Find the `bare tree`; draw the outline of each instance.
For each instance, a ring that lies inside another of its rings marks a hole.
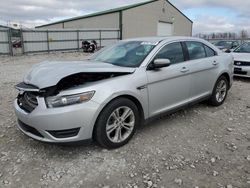
[[[248,38],[248,34],[247,30],[243,30],[245,29],[241,30],[239,34],[241,39],[245,39]]]
[[[230,39],[234,40],[239,39],[247,39],[249,37],[248,32],[249,31],[242,29],[244,30],[241,30],[238,34],[234,32],[226,32],[222,33],[224,32],[218,33],[220,32],[216,33],[214,32],[209,34],[199,33],[198,33],[194,36],[201,38],[209,40],[212,39]]]
[[[216,34],[214,33],[212,33],[212,39],[215,39],[216,38]]]

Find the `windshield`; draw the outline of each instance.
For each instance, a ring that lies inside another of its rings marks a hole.
[[[230,41],[219,41],[215,43],[215,46],[230,47],[231,49],[232,42]]]
[[[250,42],[247,42],[243,44],[234,50],[234,52],[243,53],[250,53]]]
[[[104,48],[103,50],[91,57],[91,60],[104,62],[119,66],[130,67],[139,67],[142,62],[156,45],[150,42],[136,41],[123,41],[109,47]]]

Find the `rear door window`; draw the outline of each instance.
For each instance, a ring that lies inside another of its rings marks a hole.
[[[203,44],[199,42],[188,42],[190,41],[186,42],[186,44],[188,51],[190,60],[200,59],[202,58],[206,58],[206,52]]]
[[[204,46],[206,53],[207,58],[208,57],[212,57],[216,55],[216,52],[212,49],[209,47],[205,45]]]

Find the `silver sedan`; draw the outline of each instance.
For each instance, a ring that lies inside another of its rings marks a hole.
[[[233,59],[230,54],[223,53],[213,45],[201,39],[182,37],[171,37],[167,38],[140,38],[121,41],[98,52],[89,59],[82,61],[63,61],[45,62],[35,65],[25,77],[23,82],[15,86],[20,91],[14,103],[19,129],[25,134],[35,139],[46,142],[57,143],[73,142],[91,139],[96,140],[101,146],[109,148],[117,148],[127,143],[135,132],[137,126],[149,118],[179,109],[200,101],[207,100],[214,106],[219,106],[223,103],[232,84]]]

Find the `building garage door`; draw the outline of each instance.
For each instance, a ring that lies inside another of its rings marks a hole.
[[[171,23],[162,22],[158,22],[157,35],[158,36],[172,36],[173,34],[173,24]]]

